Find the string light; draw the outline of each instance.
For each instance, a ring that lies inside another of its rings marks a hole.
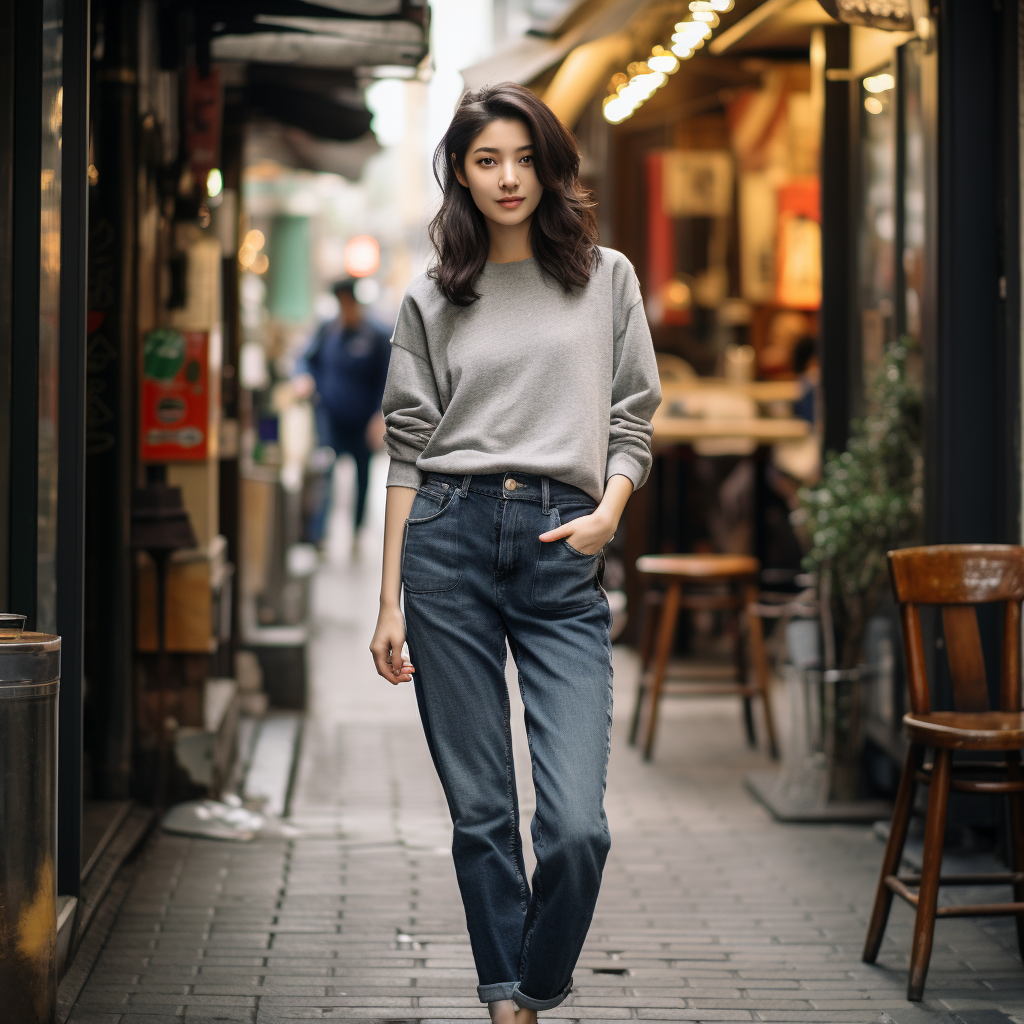
[[[603,100],[603,115],[609,123],[618,124],[627,119],[659,89],[667,83],[668,77],[678,71],[681,61],[688,59],[711,37],[713,31],[720,23],[719,14],[731,11],[735,0],[691,0],[689,7],[691,18],[675,24],[670,47],[654,46],[647,61],[631,63],[626,70],[613,76],[609,84],[609,95]]]
[[[876,94],[891,90],[895,87],[895,80],[892,74],[886,73],[882,73],[877,75],[868,77],[863,80],[863,85],[866,91]]]

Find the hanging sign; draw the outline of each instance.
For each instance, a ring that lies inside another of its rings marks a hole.
[[[170,328],[161,328],[148,332],[144,340],[144,359],[140,419],[141,459],[148,462],[202,461],[207,458],[209,446],[210,392],[209,367],[209,333],[205,331],[181,331]]]
[[[201,76],[198,68],[194,65],[190,67],[186,84],[185,143],[193,174],[197,182],[205,186],[209,170],[219,166],[223,107],[223,97],[220,68],[216,65],[211,66],[206,77]]]

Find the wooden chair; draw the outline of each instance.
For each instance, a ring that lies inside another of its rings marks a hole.
[[[901,615],[911,708],[903,720],[910,740],[862,959],[873,964],[880,948],[894,892],[916,908],[907,999],[921,1000],[931,954],[935,917],[1015,915],[1019,947],[1024,957],[1024,784],[1021,773],[1021,748],[1024,744],[1024,715],[1021,711],[1021,604],[1024,597],[1024,547],[997,545],[942,545],[889,552],[890,577]],[[997,874],[940,876],[948,796],[951,789],[962,793],[1008,794],[1013,871]],[[931,711],[919,609],[920,605],[940,605],[955,711]],[[1003,602],[1003,627],[999,711],[991,711],[975,604]],[[917,783],[930,785],[921,875],[898,875]],[[1011,884],[1014,902],[936,907],[941,884]],[[953,762],[954,751],[1004,751],[1004,761]],[[933,762],[924,764],[926,748],[934,750]]]
[[[761,619],[753,610],[758,600],[759,563],[756,558],[739,555],[691,554],[643,555],[636,563],[638,572],[665,581],[665,594],[656,598],[651,590],[647,597],[648,626],[641,644],[642,673],[629,738],[630,745],[635,745],[646,695],[650,695],[643,754],[646,760],[651,759],[661,697],[667,693],[682,695],[738,695],[743,698],[746,727],[751,746],[756,742],[750,698],[760,697],[763,702],[768,744],[773,757],[778,756],[768,691],[768,674]],[[746,615],[751,659],[754,671],[754,681],[750,682],[741,638],[737,643],[735,676],[709,682],[708,671],[669,667],[680,609],[693,610],[719,610]],[[655,627],[654,609],[659,603],[662,610]],[[651,663],[652,646],[654,650],[653,667]]]

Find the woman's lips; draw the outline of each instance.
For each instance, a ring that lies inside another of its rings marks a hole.
[[[500,200],[498,200],[499,204],[506,208],[513,209],[517,208],[524,200],[525,197],[512,197]]]

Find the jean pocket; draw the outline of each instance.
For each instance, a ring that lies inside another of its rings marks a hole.
[[[535,571],[532,596],[534,605],[543,611],[565,611],[581,609],[596,603],[602,595],[599,572],[603,565],[603,551],[587,554],[576,549],[563,538],[556,542],[542,542]],[[590,514],[593,508],[582,507],[562,510],[552,509],[553,529],[580,516]]]
[[[461,578],[458,553],[458,513],[459,497],[455,490],[444,492],[421,489],[414,500],[410,515],[405,524],[401,571],[403,585],[408,593],[430,593],[447,591],[457,586]]]

